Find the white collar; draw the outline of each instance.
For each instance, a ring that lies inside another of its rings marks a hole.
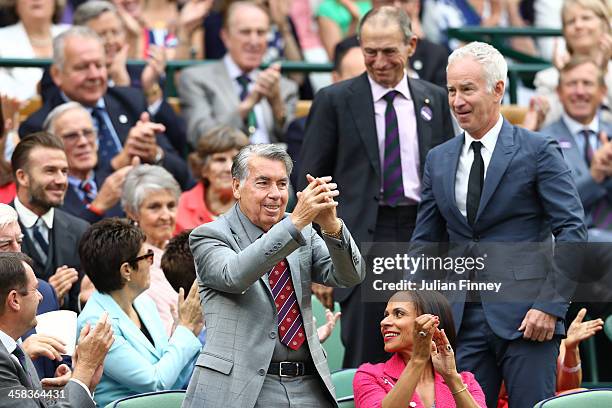
[[[14,201],[15,205],[15,209],[18,214],[20,220],[24,227],[28,229],[33,227],[38,220],[39,216],[26,207],[20,201],[16,196]],[[52,206],[48,212],[44,214],[40,217],[50,231],[53,227],[54,209]]]
[[[478,139],[473,138],[466,130],[465,132],[464,149],[468,149],[473,141],[477,141],[481,142],[488,151],[493,152],[500,132],[503,124],[503,118],[501,114],[500,114],[497,122],[482,138]]]
[[[574,136],[578,135],[581,131],[585,130],[589,130],[593,131],[597,135],[599,132],[599,110],[597,113],[589,124],[585,125],[580,123],[573,119],[564,111],[563,111],[562,115],[562,119],[570,132]]]
[[[391,89],[398,91],[402,96],[408,100],[411,100],[411,96],[408,85],[406,72],[400,81],[395,87],[391,88],[386,88],[379,84],[371,78],[368,73],[367,77],[371,87],[373,99],[375,103],[382,99]]]
[[[9,354],[12,354],[15,349],[16,349],[17,343],[13,338],[1,330],[0,331],[0,340],[4,346],[7,350]]]
[[[251,81],[256,81],[256,75],[257,69],[252,70],[247,73],[243,72],[234,61],[228,51],[223,58],[223,61],[229,76],[233,80],[235,80],[242,75],[246,75]]]

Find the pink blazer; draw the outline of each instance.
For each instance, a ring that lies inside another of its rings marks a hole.
[[[353,385],[356,408],[377,408],[381,407],[382,401],[398,380],[405,367],[405,363],[396,352],[386,363],[374,364],[368,363],[361,365],[357,371],[353,381]],[[456,407],[455,402],[450,389],[448,388],[439,374],[435,372],[435,404],[436,408],[451,408]],[[469,391],[480,407],[486,408],[486,403],[484,394],[480,386],[472,374],[468,372],[461,372],[460,374]],[[412,401],[408,408],[431,408],[424,406],[416,392],[413,395]]]
[[[202,224],[207,223],[213,220],[213,216],[208,209],[204,201],[204,196],[205,188],[202,182],[198,182],[192,189],[181,194],[179,199],[175,233],[176,234],[186,229],[192,229]]]

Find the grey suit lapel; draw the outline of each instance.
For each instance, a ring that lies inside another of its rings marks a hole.
[[[477,222],[484,209],[488,203],[499,184],[507,168],[519,147],[515,144],[514,137],[515,128],[504,119],[502,127],[490,162],[487,171],[480,202],[475,222]]]
[[[584,156],[580,151],[573,136],[563,120],[561,118],[557,124],[558,129],[557,129],[559,136],[556,137],[562,149],[563,154],[570,165],[579,174],[584,174],[590,171]]]
[[[349,107],[359,135],[366,148],[366,153],[371,164],[380,180],[381,174],[378,141],[375,120],[374,105],[370,86],[367,77],[367,73],[365,73],[356,78],[349,88],[352,94],[348,99],[347,103]]]

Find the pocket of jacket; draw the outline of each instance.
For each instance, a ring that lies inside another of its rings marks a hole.
[[[196,362],[196,366],[208,368],[219,372],[228,375],[231,371],[234,363],[231,359],[218,355],[205,352],[202,352],[198,358]]]

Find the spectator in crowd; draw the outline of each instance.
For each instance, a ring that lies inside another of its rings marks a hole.
[[[38,374],[39,378],[52,378],[55,374],[56,368],[62,360],[61,354],[65,352],[64,344],[55,337],[37,334],[34,328],[30,328],[20,337],[24,340],[21,346],[33,361],[35,367]],[[14,208],[5,204],[0,204],[0,252],[21,252],[21,244],[23,240],[23,235],[18,220],[18,216]],[[37,315],[59,309],[59,304],[53,288],[44,280],[38,279],[38,290],[42,296],[37,308]]]
[[[335,47],[338,42],[347,37],[356,34],[358,25],[361,18],[372,7],[371,0],[325,0],[320,4],[316,14],[319,27],[319,35],[324,47],[328,54],[330,60],[333,60]]]
[[[198,139],[212,128],[219,125],[225,125],[243,129],[250,139],[251,143],[265,143],[282,141],[286,127],[293,118],[297,94],[297,88],[294,82],[281,77],[279,64],[274,64],[262,72],[258,68],[267,49],[266,39],[270,24],[269,18],[265,10],[255,3],[244,1],[236,1],[229,6],[221,35],[228,50],[222,61],[190,67],[184,70],[181,75],[178,88],[184,114],[188,124],[188,139],[193,147],[197,146]]]
[[[310,285],[312,281],[332,286],[348,286],[358,284],[366,275],[359,251],[348,230],[336,215],[334,198],[339,194],[330,177],[318,179],[310,178],[310,185],[298,194],[298,201],[291,215],[284,214],[288,198],[289,175],[292,169],[291,159],[281,146],[266,144],[244,146],[235,159],[232,169],[234,195],[238,202],[231,210],[212,222],[198,227],[191,233],[190,241],[202,294],[202,306],[207,324],[207,341],[187,391],[184,407],[217,406],[235,407],[270,406],[330,407],[336,406],[329,370],[320,343],[316,335],[312,318]],[[315,221],[321,228],[323,239],[318,235],[312,225]],[[271,300],[272,294],[278,295],[276,305]]]
[[[178,325],[169,339],[155,306],[148,296],[142,294],[148,289],[150,280],[149,269],[153,262],[154,254],[144,246],[145,236],[138,227],[118,218],[109,218],[92,225],[84,235],[79,247],[79,253],[85,271],[97,289],[88,301],[78,319],[78,329],[98,319],[101,314],[107,311],[111,320],[116,341],[111,348],[104,362],[104,371],[94,397],[97,404],[102,407],[117,399],[140,393],[182,388],[188,380],[201,345],[197,337],[202,328],[202,319],[196,285],[192,285],[187,299],[183,300],[183,290],[178,297]]]
[[[403,9],[410,19],[411,29],[414,34],[419,38],[413,53],[409,58],[409,62],[410,68],[415,77],[431,82],[442,87],[446,87],[446,68],[448,57],[448,53],[446,48],[425,38],[421,25],[420,18],[421,0],[372,0],[373,9],[387,5],[398,7]]]
[[[133,166],[126,166],[108,175],[104,170],[96,171],[98,159],[97,151],[98,147],[97,133],[90,114],[83,106],[76,102],[68,102],[54,108],[47,117],[43,125],[45,131],[56,136],[63,141],[68,164],[68,186],[62,208],[69,213],[90,223],[94,223],[106,217],[119,216],[125,215],[121,208],[120,203],[121,194],[126,174],[131,170]],[[138,164],[137,155],[133,160]]]
[[[6,146],[10,137],[8,130],[11,126],[10,119],[5,121],[3,107],[4,103],[0,103],[0,203],[8,203],[12,201],[16,194],[16,189],[9,161],[4,154]],[[4,102],[3,98],[0,95],[0,102]]]
[[[0,311],[0,405],[7,408],[40,407],[51,407],[66,408],[73,407],[94,408],[95,404],[91,396],[97,386],[105,357],[114,340],[113,332],[106,313],[101,313],[100,318],[94,321],[96,327],[92,328],[87,324],[81,329],[77,348],[73,357],[73,371],[66,365],[61,365],[56,372],[56,377],[40,381],[30,359],[17,341],[22,334],[36,325],[35,310],[42,297],[38,289],[38,282],[31,267],[31,259],[22,253],[1,253],[0,258],[0,297],[2,304]],[[27,393],[27,398],[17,398],[15,393]],[[48,389],[46,394],[41,386],[64,387]],[[47,400],[44,395],[52,395]],[[56,393],[47,393],[54,389]]]
[[[359,367],[353,382],[356,408],[389,407],[429,407],[433,406],[467,408],[486,407],[484,393],[471,372],[457,372],[454,352],[456,335],[451,309],[447,300],[440,293],[431,291],[407,291],[395,293],[388,301],[380,326],[381,335],[384,339],[386,352],[392,353],[392,357],[384,363],[374,364],[367,363]]]
[[[88,223],[59,209],[63,204],[68,184],[67,178],[68,166],[63,144],[60,139],[47,133],[39,132],[26,137],[18,144],[12,157],[12,167],[17,185],[17,195],[12,204],[18,213],[20,226],[24,234],[22,250],[33,259],[34,270],[37,276],[46,281],[53,287],[62,308],[79,312],[78,299],[82,275],[76,249],[81,236],[87,227]]]
[[[408,242],[415,224],[417,205],[421,200],[420,187],[425,159],[430,149],[452,137],[454,133],[445,90],[422,80],[408,78],[405,69],[418,39],[410,30],[410,21],[403,10],[392,7],[380,7],[369,12],[362,20],[360,30],[360,42],[367,72],[355,78],[335,84],[320,91],[315,98],[310,113],[301,154],[302,165],[298,180],[298,188],[304,188],[307,173],[317,177],[332,175],[342,193],[337,211],[354,235],[357,242]],[[337,290],[335,296],[343,311],[342,340],[346,349],[344,367],[356,367],[364,362],[380,361],[385,357],[382,339],[370,335],[377,325],[385,307],[384,303],[364,303],[361,289]],[[387,110],[393,113],[397,126],[390,123],[385,127],[385,114]]]
[[[504,293],[514,296],[511,302],[502,302],[500,298],[484,292],[459,290],[450,293],[457,334],[457,365],[460,370],[473,372],[485,392],[488,407],[496,407],[502,379],[508,387],[510,406],[527,407],[555,394],[554,382],[560,338],[565,332],[563,321],[569,302],[550,293],[553,278],[557,289],[563,289],[560,273],[548,273],[542,256],[532,263],[516,264],[516,260],[530,256],[540,241],[543,248],[550,248],[549,241],[554,234],[557,254],[571,255],[565,244],[585,241],[587,237],[582,206],[569,170],[555,141],[510,124],[499,113],[505,89],[507,66],[503,56],[493,46],[475,41],[450,54],[447,75],[449,104],[464,133],[433,149],[428,156],[423,174],[422,199],[412,240],[421,243],[451,243],[456,246],[467,245],[472,256],[478,257],[487,250],[480,246],[492,242],[533,243],[529,248],[505,247],[500,255],[487,260],[486,275],[492,281],[504,280]],[[462,276],[451,271],[448,276],[454,283]],[[472,269],[469,279],[485,278]]]
[[[604,106],[609,107],[612,99],[612,65],[610,61],[612,54],[612,32],[610,26],[611,17],[610,10],[606,2],[599,0],[565,0],[561,11],[562,21],[562,30],[568,53],[558,50],[553,57],[553,62],[555,66],[537,73],[534,82],[536,89],[536,95],[546,98],[550,107],[543,126],[546,126],[558,120],[562,114],[562,106],[558,98],[556,90],[559,82],[559,71],[569,60],[571,56],[588,57],[595,60],[605,74],[605,81],[607,85],[607,91],[603,102]],[[605,120],[612,121],[612,116],[604,115]]]
[[[160,262],[168,241],[172,237],[176,227],[176,220],[178,201],[181,193],[179,185],[169,172],[158,166],[142,165],[135,168],[129,172],[125,181],[121,198],[122,206],[128,217],[138,225],[145,235],[144,249],[155,254],[150,271],[150,287],[145,293],[152,299],[156,306],[163,325],[169,337],[172,333],[177,311],[176,306],[177,294],[169,283],[160,267]]]
[[[217,218],[231,208],[235,202],[232,191],[231,166],[234,158],[240,149],[248,144],[248,138],[240,130],[227,126],[219,126],[212,129],[198,141],[197,150],[190,155],[190,163],[192,167],[192,172],[199,181],[194,188],[181,194],[178,205],[178,211],[176,225],[177,232],[187,229],[191,229]]]
[[[28,0],[10,0],[5,2],[6,11],[10,14],[12,25],[0,28],[0,58],[49,58],[53,55],[52,39],[69,27],[58,23],[63,13],[64,0],[44,0],[34,4]],[[38,94],[37,87],[44,71],[40,68],[17,68],[0,67],[0,83],[2,87],[1,92],[22,101],[29,99]]]
[[[54,62],[51,68],[51,75],[57,88],[41,108],[26,120],[19,129],[21,136],[40,130],[47,115],[55,107],[69,101],[79,102],[90,111],[98,132],[98,169],[111,172],[131,164],[133,157],[138,156],[142,162],[160,164],[169,170],[185,188],[191,187],[192,179],[186,164],[182,158],[178,156],[164,133],[165,127],[150,120],[150,115],[147,111],[145,99],[141,92],[135,89],[120,87],[107,88],[107,74],[105,62],[103,43],[99,36],[88,27],[72,27],[54,40]]]
[[[563,150],[564,157],[571,170],[587,217],[586,223],[589,228],[589,241],[600,242],[612,242],[612,218],[611,213],[612,182],[609,178],[612,173],[612,164],[608,161],[612,152],[612,145],[609,141],[609,135],[612,136],[612,124],[602,118],[600,107],[607,94],[607,88],[604,79],[604,73],[596,61],[585,57],[575,56],[561,68],[557,92],[563,110],[561,118],[542,130],[544,134],[556,138]]]

